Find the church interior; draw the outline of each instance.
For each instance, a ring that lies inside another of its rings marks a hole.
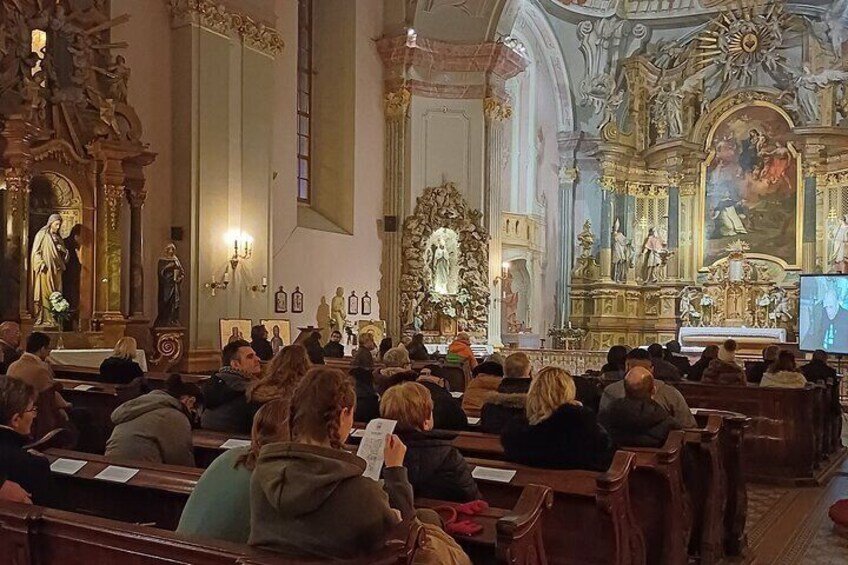
[[[667,565],[848,563],[848,466],[843,429],[848,401],[841,365],[848,352],[848,0],[1,0],[0,13],[0,564],[99,563],[450,563]]]

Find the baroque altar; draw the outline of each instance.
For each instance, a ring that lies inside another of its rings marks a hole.
[[[0,187],[0,216],[3,220],[4,236],[0,248],[0,318],[20,320],[26,331],[33,327],[58,328],[91,334],[89,342],[109,345],[125,334],[135,335],[143,348],[149,341],[144,312],[142,265],[142,208],[147,194],[144,170],[156,157],[142,141],[142,124],[126,97],[130,68],[119,51],[127,45],[111,41],[110,29],[127,21],[128,15],[112,17],[104,2],[59,0],[50,3],[33,0],[4,0],[1,5],[4,46],[0,60],[0,97],[3,181]],[[69,305],[68,316],[54,316],[50,297],[64,298]]]

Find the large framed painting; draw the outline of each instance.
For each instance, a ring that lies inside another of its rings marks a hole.
[[[219,319],[220,347],[222,349],[229,343],[240,340],[250,341],[251,337],[252,321],[245,319],[222,319]]]
[[[793,124],[790,117],[780,108],[767,102],[754,102],[733,108],[717,121],[707,138],[708,155],[701,169],[701,208],[703,215],[703,228],[700,240],[700,267],[705,268],[727,256],[727,246],[738,240],[746,242],[750,248],[747,254],[776,260],[786,268],[798,268],[801,254],[801,225],[803,198],[798,189],[802,188],[800,158],[790,140]]]
[[[291,344],[291,327],[289,319],[266,319],[260,320],[260,324],[263,325],[268,333],[268,338],[271,342],[272,350],[275,356],[284,346]]]

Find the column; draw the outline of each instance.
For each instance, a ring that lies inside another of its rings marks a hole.
[[[672,179],[670,174],[670,180],[673,184],[668,187],[668,238],[667,245],[668,249],[672,254],[668,263],[668,270],[667,274],[669,280],[677,280],[680,278],[679,235],[680,201],[679,183],[681,179],[681,175],[676,175]]]
[[[573,216],[574,194],[574,187],[578,174],[578,169],[574,167],[561,167],[559,173],[559,218],[561,235],[559,243],[559,261],[560,267],[559,272],[556,327],[564,327],[568,322],[570,314],[570,290],[574,243],[574,223]]]
[[[402,226],[405,215],[405,202],[409,180],[409,156],[408,145],[409,118],[408,114],[411,98],[411,92],[404,87],[385,94],[384,105],[386,123],[385,136],[385,152],[383,244],[381,269],[380,308],[380,318],[386,321],[388,335],[396,341],[400,338],[403,328],[402,321],[408,319],[409,313],[401,310]]]
[[[105,321],[125,320],[122,311],[122,282],[121,277],[122,257],[121,210],[125,196],[125,179],[122,163],[125,154],[118,155],[102,141],[98,141],[92,148],[92,153],[101,164],[102,168],[98,181],[98,197],[99,203],[96,220],[96,241],[97,249],[96,264],[95,315]]]
[[[504,136],[504,121],[511,117],[512,110],[507,104],[492,97],[483,100],[485,133],[484,166],[484,224],[489,232],[489,274],[491,299],[489,308],[488,331],[488,342],[497,348],[502,346],[501,284],[493,282],[501,276],[502,266],[501,222],[502,204],[503,155],[506,151]]]
[[[817,179],[814,166],[809,165],[804,167],[804,205],[802,251],[802,257],[798,259],[798,263],[800,263],[804,272],[814,272],[816,268],[816,217],[817,205],[816,201]],[[829,266],[826,257],[823,267],[825,272],[829,271]]]
[[[29,241],[28,237],[29,195],[29,185],[30,175],[25,169],[18,167],[7,167],[5,171],[4,209],[6,214],[5,228],[5,262],[4,269],[9,268],[3,278],[10,285],[3,289],[2,310],[3,319],[26,319],[30,318],[29,289]]]
[[[130,282],[129,293],[130,317],[134,319],[144,319],[144,280],[142,250],[143,242],[143,229],[142,210],[147,194],[143,187],[143,180],[140,186],[134,186],[127,190],[127,195],[130,205]]]
[[[611,240],[612,218],[614,193],[608,190],[601,188],[601,223],[599,230],[598,238],[600,250],[599,254],[600,272],[601,280],[606,281],[611,280]]]

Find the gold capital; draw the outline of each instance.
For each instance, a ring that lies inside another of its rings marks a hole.
[[[384,105],[385,113],[387,118],[400,118],[405,116],[408,110],[411,100],[411,94],[408,88],[402,87],[396,90],[386,93],[384,97]]]

